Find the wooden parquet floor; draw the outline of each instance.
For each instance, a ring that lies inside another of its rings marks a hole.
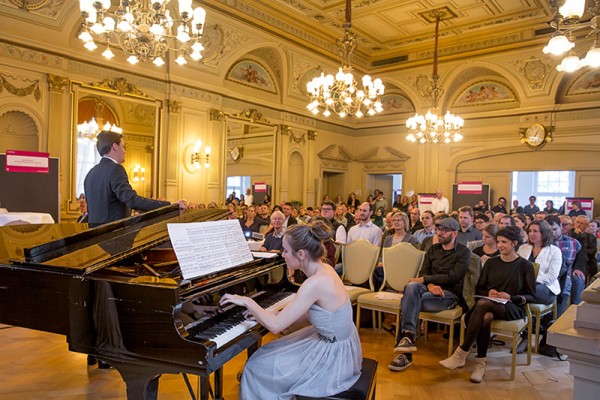
[[[474,399],[478,400],[517,399],[571,399],[573,394],[573,378],[568,373],[569,363],[533,354],[531,366],[525,366],[526,355],[518,355],[517,378],[510,382],[510,355],[507,347],[495,347],[488,353],[488,365],[483,384],[474,384],[468,381],[473,361],[461,370],[453,371],[444,370],[437,362],[446,356],[447,341],[443,340],[440,333],[431,333],[428,341],[419,340],[413,366],[402,372],[391,372],[386,366],[393,357],[393,336],[389,333],[361,327],[360,332],[364,356],[379,360],[377,376],[377,400],[406,399]],[[126,399],[124,383],[115,369],[101,370],[86,365],[86,355],[69,352],[64,336],[0,325],[0,400],[54,399],[67,400],[117,400]],[[165,375],[159,380],[159,400],[191,399],[181,375]],[[226,400],[237,400],[238,390],[236,375],[245,362],[245,352],[227,364],[224,369],[225,389]],[[197,381],[196,377],[191,377],[194,387]],[[272,335],[264,340],[273,340]]]

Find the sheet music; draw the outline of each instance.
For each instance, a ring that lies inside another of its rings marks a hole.
[[[224,220],[222,221],[215,221],[192,223],[175,223],[167,224],[168,232],[180,266],[183,278],[190,279],[227,269],[253,260],[242,230],[238,220]]]

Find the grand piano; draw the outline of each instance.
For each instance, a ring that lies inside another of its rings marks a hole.
[[[183,279],[177,261],[154,256],[169,247],[168,223],[200,222],[223,219],[228,211],[216,210],[189,210],[181,214],[177,206],[170,206],[91,229],[82,224],[21,225],[0,227],[0,323],[65,335],[71,351],[89,354],[117,369],[126,383],[128,400],[156,399],[160,374],[194,374],[200,377],[200,399],[209,399],[209,375],[214,375],[214,399],[222,398],[222,366],[243,351],[254,352],[267,330],[255,322],[244,318],[242,308],[236,306],[218,307],[219,298],[225,293],[252,295],[263,307],[278,308],[291,298],[297,287],[288,280],[282,257],[261,259],[194,279]]]

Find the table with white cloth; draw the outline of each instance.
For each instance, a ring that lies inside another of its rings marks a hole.
[[[53,218],[50,214],[46,213],[26,212],[6,212],[4,213],[0,213],[0,226],[3,226],[9,223],[16,221],[22,221],[26,223],[37,224],[50,224],[55,222]]]

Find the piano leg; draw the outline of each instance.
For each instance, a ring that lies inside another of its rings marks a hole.
[[[148,368],[141,366],[130,365],[111,361],[110,363],[121,375],[126,384],[127,394],[127,400],[156,400],[158,396],[158,384],[161,374],[157,372],[155,368]]]
[[[223,395],[222,397],[223,389],[223,370],[224,369],[220,368],[218,370],[214,371],[214,400],[223,400]]]

